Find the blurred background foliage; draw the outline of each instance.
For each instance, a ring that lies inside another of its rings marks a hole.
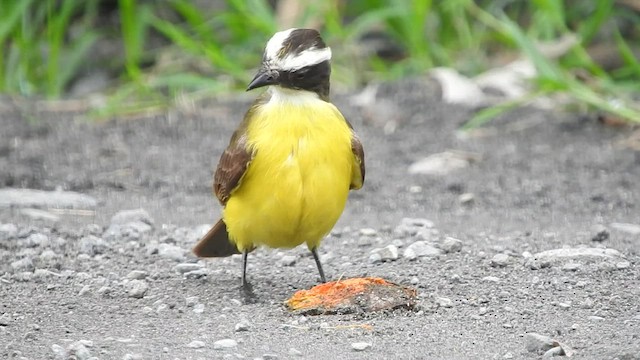
[[[360,87],[372,81],[392,80],[424,74],[434,67],[450,67],[470,76],[508,63],[523,56],[535,65],[538,74],[533,82],[535,95],[563,93],[584,107],[615,114],[626,120],[639,121],[638,96],[640,89],[640,0],[347,0],[316,1],[312,0],[166,0],[0,0],[0,93],[50,99],[87,97],[99,93],[105,100],[95,105],[103,115],[166,106],[185,96],[196,99],[243,89],[259,64],[265,42],[276,31],[291,27],[312,27],[320,29],[325,39],[334,49],[334,85],[349,89]],[[541,51],[540,43],[552,44],[568,38],[574,39],[570,49],[554,58]],[[507,107],[503,106],[484,113],[472,124],[478,124]]]

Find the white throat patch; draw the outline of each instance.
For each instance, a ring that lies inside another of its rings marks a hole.
[[[268,65],[279,70],[290,71],[295,70],[320,63],[331,59],[331,49],[327,47],[321,49],[315,48],[311,48],[303,51],[298,54],[289,54],[283,58],[279,58],[278,54],[282,48],[285,41],[290,35],[292,31],[297,30],[294,28],[275,33],[267,44],[265,50],[265,60]]]

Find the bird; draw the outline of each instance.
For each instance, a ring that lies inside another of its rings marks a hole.
[[[259,246],[274,248],[293,248],[305,243],[314,258],[321,281],[325,283],[326,279],[318,253],[318,248],[322,240],[332,229],[344,210],[350,190],[357,190],[363,186],[365,177],[365,161],[362,143],[352,126],[330,101],[331,48],[326,45],[318,31],[314,29],[294,28],[277,32],[266,43],[260,67],[246,91],[267,87],[265,91],[252,103],[221,156],[214,175],[213,192],[222,206],[222,218],[194,245],[193,252],[198,257],[224,257],[242,253],[242,288],[250,287],[246,274],[248,254]]]

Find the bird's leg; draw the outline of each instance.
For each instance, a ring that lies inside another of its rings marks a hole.
[[[249,285],[247,281],[246,276],[247,262],[249,250],[244,250],[243,253],[243,261],[242,280],[242,287],[245,289],[249,289]]]
[[[321,280],[322,283],[326,283],[326,279],[324,273],[317,251],[317,247],[315,248],[310,249],[312,253],[318,269]]]

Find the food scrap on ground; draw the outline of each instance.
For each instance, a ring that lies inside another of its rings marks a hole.
[[[415,289],[396,284],[380,278],[368,277],[366,278],[355,278],[339,280],[318,285],[308,290],[301,290],[295,293],[286,303],[289,310],[310,315],[333,314],[344,314],[358,312],[371,312],[401,308],[412,309],[416,303],[417,293]]]

